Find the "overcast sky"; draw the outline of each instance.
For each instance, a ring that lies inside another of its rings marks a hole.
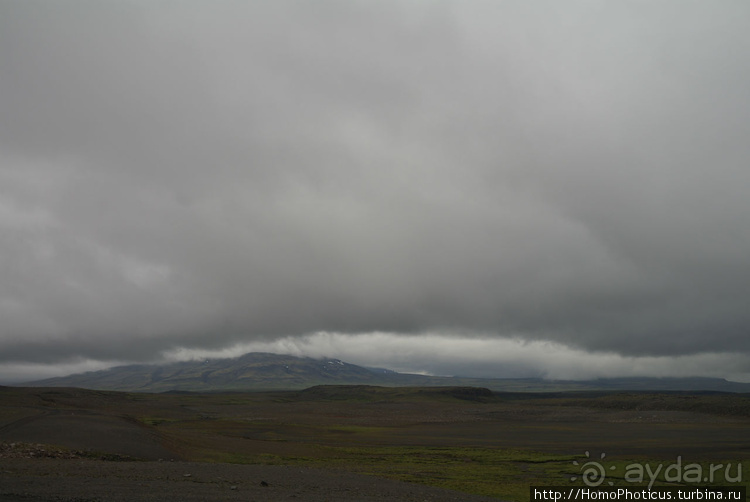
[[[745,1],[499,1],[461,0],[71,1],[0,0],[0,381],[9,382],[133,362],[225,355],[257,350],[338,357],[351,362],[439,374],[573,378],[632,375],[717,376],[750,381],[750,5]]]

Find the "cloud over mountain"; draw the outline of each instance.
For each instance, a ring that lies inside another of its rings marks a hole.
[[[143,361],[183,349],[212,351],[249,343],[272,343],[322,332],[342,333],[362,354],[379,350],[367,333],[386,332],[404,339],[449,339],[552,344],[566,351],[612,354],[624,358],[732,357],[732,374],[748,374],[750,279],[750,171],[746,168],[750,152],[750,54],[745,20],[750,10],[744,2],[631,4],[491,2],[208,2],[75,2],[0,2],[0,364],[55,364],[79,361]]]

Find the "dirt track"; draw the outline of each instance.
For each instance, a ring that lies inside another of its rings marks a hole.
[[[477,502],[498,500],[464,494],[416,484],[406,483],[339,471],[282,466],[262,466],[177,462],[111,462],[91,460],[27,459],[0,459],[0,499],[4,502],[64,502],[215,501],[275,501],[294,500],[308,502],[337,501],[426,501],[439,502],[458,501]]]

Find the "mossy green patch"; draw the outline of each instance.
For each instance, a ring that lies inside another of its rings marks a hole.
[[[138,417],[137,420],[142,423],[151,426],[158,426],[163,424],[177,422],[178,420],[170,418],[158,417]]]

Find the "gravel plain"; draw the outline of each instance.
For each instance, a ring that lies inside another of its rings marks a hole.
[[[157,502],[165,501],[206,502],[241,501],[245,502],[284,501],[322,502],[327,501],[458,502],[484,502],[498,500],[421,485],[328,469],[317,469],[286,466],[244,465],[171,461],[108,461],[88,459],[38,458],[0,458],[0,499],[4,502]]]

